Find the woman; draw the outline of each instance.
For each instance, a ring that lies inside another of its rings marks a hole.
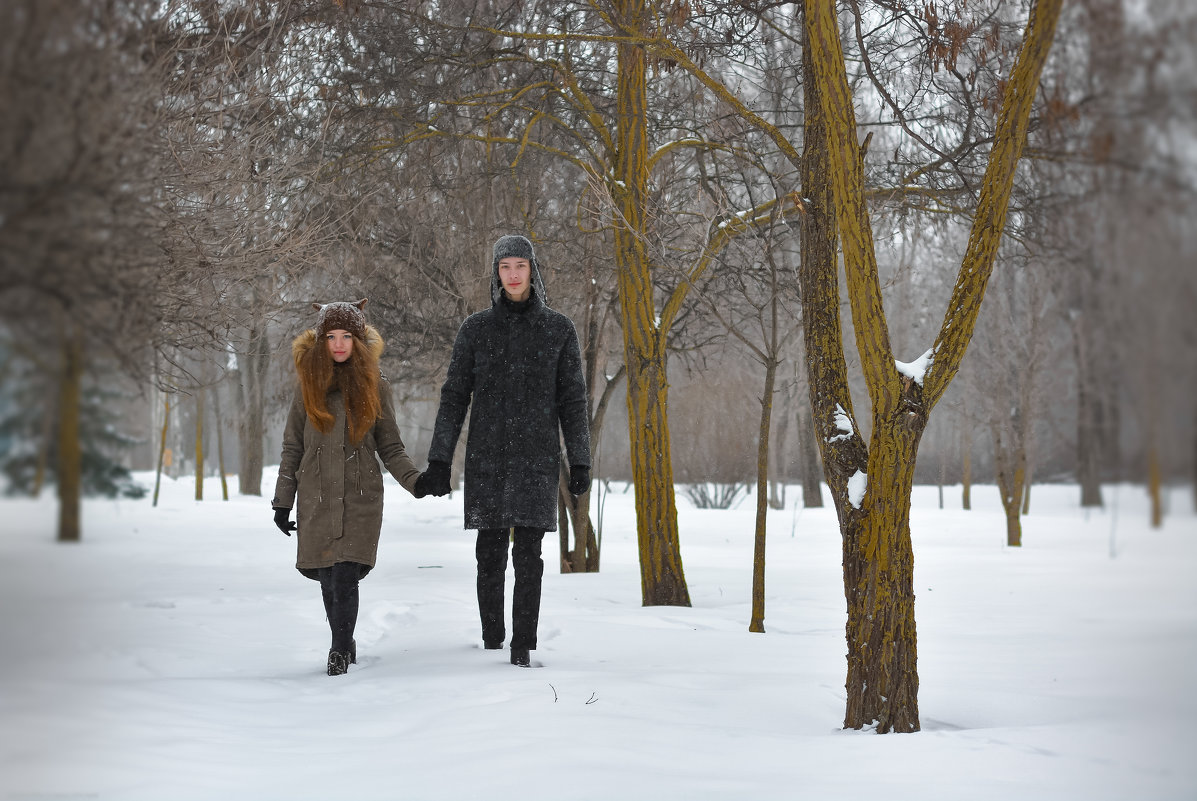
[[[298,495],[297,568],[305,577],[319,581],[332,638],[327,664],[327,675],[343,675],[356,660],[354,632],[358,611],[358,582],[374,567],[382,519],[383,481],[375,452],[393,477],[412,494],[420,473],[406,453],[395,419],[388,384],[379,371],[379,358],[385,346],[377,330],[365,323],[365,298],[357,303],[339,302],[314,306],[320,312],[316,326],[302,333],[293,341],[292,352],[299,382],[284,431],[279,474],[272,503],[276,525],[287,535],[297,527],[289,515]]]

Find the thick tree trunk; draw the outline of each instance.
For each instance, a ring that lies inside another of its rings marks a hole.
[[[822,508],[824,504],[822,495],[823,477],[823,468],[820,463],[819,452],[818,433],[812,417],[800,404],[797,425],[799,436],[799,444],[802,467],[803,501],[804,508]]]
[[[773,394],[775,385],[777,364],[775,360],[767,359],[765,367],[765,383],[761,403],[757,464],[756,511],[753,560],[752,607],[749,631],[764,633],[765,595],[766,525],[769,505],[767,496],[768,484],[769,442]]]
[[[268,367],[268,346],[265,324],[256,321],[249,332],[246,352],[239,359],[239,385],[241,414],[238,427],[240,452],[239,494],[260,496],[264,461],[264,421],[266,372]]]
[[[80,437],[80,420],[82,395],[83,355],[82,335],[74,323],[67,320],[63,343],[63,358],[59,402],[59,416],[57,458],[57,480],[59,507],[58,542],[78,542],[81,538],[82,451]]]
[[[859,507],[846,516],[849,524],[844,528],[844,570],[848,615],[847,632],[848,644],[847,705],[844,727],[858,729],[875,725],[877,733],[918,731],[920,727],[918,704],[917,639],[915,627],[913,579],[913,552],[909,528],[910,502],[918,446],[925,420],[904,410],[889,419],[874,419],[874,431],[870,444],[867,476],[871,476]]]
[[[690,606],[690,600],[683,572],[679,543],[667,416],[664,354],[645,361],[628,370],[628,415],[640,561],[643,604]],[[629,354],[632,360],[640,361],[634,354]]]
[[[637,527],[643,605],[691,605],[683,572],[678,533],[667,411],[667,387],[665,339],[658,327],[647,242],[647,120],[646,63],[643,47],[621,42],[617,48],[617,116],[615,180],[609,184],[616,207],[615,252],[628,384],[627,397],[631,463],[636,496]],[[645,29],[651,21],[643,0],[622,0],[616,3],[618,21],[631,30]]]

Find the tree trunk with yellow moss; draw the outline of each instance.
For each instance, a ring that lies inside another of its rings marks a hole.
[[[808,364],[811,374],[811,395],[827,478],[835,500],[843,537],[848,651],[846,728],[874,727],[878,733],[916,731],[920,728],[913,581],[913,556],[909,523],[911,489],[919,442],[931,412],[957,372],[972,335],[1004,227],[1015,170],[1024,144],[1032,102],[1060,13],[1061,0],[1039,0],[1033,5],[1018,60],[1008,83],[966,253],[941,328],[921,371],[899,371],[890,344],[870,226],[864,199],[864,177],[851,96],[833,0],[805,0],[805,22],[808,41],[805,176],[813,184],[803,188],[814,209],[831,199],[842,248],[850,309],[873,412],[871,440],[866,447],[859,433],[847,388],[834,261],[826,258],[803,268]]]
[[[627,380],[627,397],[631,468],[633,473],[643,605],[691,605],[682,567],[678,533],[667,409],[667,381],[665,336],[658,321],[651,277],[651,257],[647,250],[647,186],[648,174],[647,131],[646,54],[642,46],[620,42],[617,52],[618,66],[616,146],[614,180],[610,186],[615,207],[615,254]],[[650,20],[643,0],[626,0],[616,3],[616,17],[631,31],[647,25]]]

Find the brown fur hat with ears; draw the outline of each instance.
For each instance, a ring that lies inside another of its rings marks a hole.
[[[355,303],[340,301],[327,304],[314,303],[312,307],[320,312],[316,327],[318,337],[323,338],[330,330],[344,330],[353,335],[355,339],[361,340],[365,339],[366,325],[366,319],[362,310],[368,301],[363,298]]]

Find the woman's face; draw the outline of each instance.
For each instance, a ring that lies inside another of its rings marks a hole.
[[[339,363],[343,363],[351,357],[354,343],[353,336],[348,331],[341,329],[336,329],[328,332],[326,338],[330,354],[334,362]]]

